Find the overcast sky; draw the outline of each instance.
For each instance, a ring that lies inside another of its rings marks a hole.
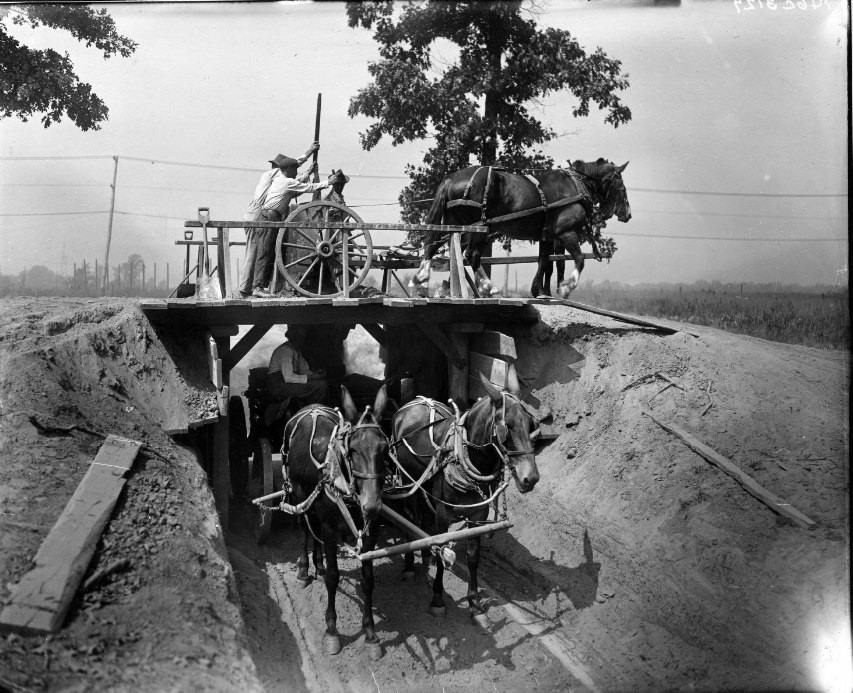
[[[371,152],[362,151],[358,137],[369,121],[347,117],[348,100],[369,82],[368,63],[379,58],[370,32],[347,28],[344,3],[279,3],[144,3],[106,6],[121,32],[140,44],[132,58],[104,60],[95,49],[84,49],[65,33],[14,27],[11,32],[34,47],[52,47],[71,55],[82,80],[88,81],[111,109],[101,131],[83,133],[67,120],[45,129],[39,121],[0,120],[0,273],[9,274],[37,264],[70,273],[73,263],[103,261],[115,154],[119,157],[110,266],[138,251],[162,279],[169,261],[173,282],[185,254],[173,244],[198,206],[210,206],[213,219],[240,219],[267,160],[280,153],[299,157],[312,141],[317,93],[322,93],[320,172],[341,168],[352,177],[344,197],[365,221],[396,222],[405,163],[417,163],[429,143],[417,142],[394,148],[385,139]],[[604,124],[601,110],[573,120],[571,95],[551,95],[532,111],[563,135],[545,147],[554,160],[606,158],[629,165],[624,174],[634,217],[627,225],[612,219],[604,233],[614,237],[619,249],[611,264],[589,262],[583,279],[631,282],[730,282],[831,283],[847,261],[847,7],[839,0],[781,0],[754,0],[751,12],[735,0],[684,1],[680,7],[660,7],[608,0],[540,0],[539,24],[569,30],[589,52],[599,46],[621,62],[632,86],[622,95],[634,118],[618,130]],[[532,269],[516,265],[519,286],[527,287]],[[532,245],[514,247],[513,254],[536,254]],[[398,236],[378,235],[377,242],[398,242]]]

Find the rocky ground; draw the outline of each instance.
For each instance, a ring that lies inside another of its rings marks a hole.
[[[52,638],[0,634],[0,690],[256,691],[385,690],[842,690],[849,689],[849,586],[848,354],[788,346],[689,325],[691,333],[664,336],[559,306],[540,306],[541,322],[516,334],[520,374],[534,397],[551,411],[559,438],[539,455],[540,485],[525,497],[512,490],[508,498],[513,529],[486,542],[482,574],[491,628],[484,629],[468,620],[462,577],[448,577],[449,614],[441,620],[428,615],[428,573],[422,569],[414,583],[400,582],[400,561],[377,561],[376,613],[385,656],[371,661],[361,648],[357,565],[342,558],[343,577],[338,605],[345,650],[334,658],[321,652],[325,588],[319,580],[303,588],[293,578],[299,535],[279,517],[269,544],[254,546],[245,507],[236,507],[226,532],[218,524],[206,478],[192,449],[162,433],[175,422],[207,417],[216,406],[200,338],[154,330],[133,301],[17,298],[0,304],[0,601],[6,601],[108,433],[140,440],[144,445],[86,576],[113,564],[121,567],[78,594],[63,630]],[[815,522],[808,530],[784,519],[643,414],[643,409],[684,428]]]

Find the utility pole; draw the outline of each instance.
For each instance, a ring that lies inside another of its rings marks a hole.
[[[82,262],[83,282],[84,292],[87,294],[88,290],[87,265],[85,259]]]
[[[118,157],[114,155],[114,168],[113,179],[111,187],[112,191],[108,226],[108,233],[106,245],[104,267],[108,268],[109,257],[114,214],[115,204]],[[104,292],[106,291],[107,281],[107,272],[105,272],[104,285]]]
[[[97,257],[95,260],[94,281],[94,285],[95,293],[98,294],[98,287],[100,286],[99,281],[99,267]]]

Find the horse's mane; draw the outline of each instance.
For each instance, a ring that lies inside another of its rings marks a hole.
[[[603,173],[602,169],[607,165],[612,165],[612,163],[603,158],[599,158],[594,162],[586,162],[582,160],[576,160],[570,164],[572,168],[581,173],[593,177],[598,177]]]

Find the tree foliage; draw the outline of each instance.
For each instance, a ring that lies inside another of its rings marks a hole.
[[[113,20],[104,9],[96,10],[84,5],[46,5],[30,4],[0,8],[0,119],[16,116],[25,122],[38,113],[45,128],[66,116],[84,131],[100,129],[100,124],[108,118],[108,106],[93,92],[91,84],[81,82],[74,70],[74,65],[67,53],[63,55],[52,49],[40,50],[29,48],[8,33],[6,22],[11,19],[12,24],[36,28],[40,26],[68,31],[75,39],[102,52],[105,60],[114,55],[130,56],[136,48],[136,43],[118,33]]]
[[[386,135],[394,145],[413,140],[430,138],[434,140],[420,165],[407,165],[406,172],[412,181],[400,194],[402,220],[413,224],[421,220],[426,206],[412,201],[431,197],[445,174],[476,163],[487,165],[498,162],[512,169],[546,168],[553,165],[552,159],[536,148],[559,135],[533,115],[530,109],[540,98],[566,90],[574,96],[573,116],[586,117],[593,105],[606,112],[604,121],[617,127],[631,119],[630,109],[622,103],[617,93],[629,87],[628,74],[622,74],[620,61],[608,57],[600,47],[588,54],[568,31],[550,28],[538,29],[533,14],[519,1],[483,2],[453,2],[422,0],[403,4],[391,2],[347,2],[348,26],[373,30],[381,58],[367,66],[373,81],[350,100],[349,116],[363,115],[375,120],[360,137],[364,150],[370,150]],[[448,50],[441,39],[457,46]],[[458,52],[454,60],[446,56]]]

